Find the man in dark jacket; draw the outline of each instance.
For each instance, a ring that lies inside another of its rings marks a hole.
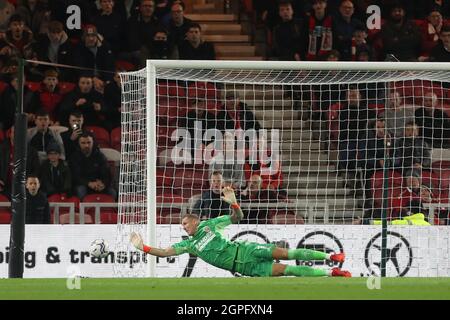
[[[450,120],[447,114],[443,110],[439,108],[438,103],[439,103],[437,95],[430,91],[424,94],[423,101],[423,107],[417,108],[415,111],[415,122],[419,128],[419,134],[432,148],[450,148]]]
[[[202,220],[214,218],[223,215],[229,214],[231,209],[229,203],[222,200],[221,196],[223,181],[221,172],[216,171],[211,174],[210,183],[210,189],[202,193],[200,198],[194,205],[192,209],[192,213],[199,215]]]
[[[93,25],[87,25],[84,30],[82,40],[76,51],[75,58],[75,64],[80,67],[94,69],[94,76],[103,82],[112,80],[113,73],[115,69],[114,64],[114,56],[110,46],[104,39],[102,35],[97,32],[97,28]]]
[[[27,177],[26,186],[27,191],[26,202],[26,215],[25,224],[50,224],[50,212],[49,205],[46,194],[39,190],[40,186],[39,177],[32,175]]]
[[[73,110],[69,116],[69,130],[61,133],[61,137],[63,141],[65,153],[66,153],[66,159],[69,160],[71,156],[75,151],[79,149],[78,139],[84,131],[83,122],[84,124],[84,118],[82,113],[78,110]]]
[[[340,52],[342,61],[352,61],[352,40],[353,34],[355,30],[364,30],[364,24],[353,15],[354,11],[354,6],[351,0],[345,0],[347,1],[342,1],[339,7],[339,12],[333,20],[333,34],[334,38],[333,43],[335,44],[334,48]]]
[[[106,120],[108,115],[108,111],[103,98],[102,94],[94,89],[93,78],[89,75],[81,75],[78,81],[78,87],[67,95],[66,95],[61,104],[59,118],[61,125],[67,125],[69,114],[74,110],[80,111],[84,117],[84,122],[86,126],[101,126],[109,130],[109,124]]]
[[[155,17],[154,12],[155,4],[153,0],[143,0],[140,4],[138,14],[129,18],[128,22],[127,39],[128,39],[127,50],[134,55],[135,55],[136,60],[139,54],[139,51],[143,45],[150,43],[153,36],[158,25],[158,19]]]
[[[113,52],[116,56],[122,50],[125,39],[126,23],[123,16],[122,16],[114,10],[115,4],[115,0],[100,0],[100,9],[98,13],[93,17],[93,22],[96,26],[98,31],[105,39],[111,46]]]
[[[430,54],[430,61],[435,62],[450,62],[450,25],[444,25],[441,29],[439,36],[440,40],[437,45],[433,48]]]
[[[406,124],[404,137],[397,139],[395,143],[394,154],[394,168],[404,175],[411,170],[416,169],[430,169],[431,165],[431,149],[427,142],[419,135],[419,127],[413,122],[409,122]]]
[[[244,130],[254,129],[257,131],[261,128],[253,113],[240,99],[237,93],[232,91],[226,92],[224,107],[222,111],[218,112],[216,117],[218,122],[217,128],[223,132],[226,130],[240,129]]]
[[[48,27],[48,31],[46,35],[39,35],[34,44],[34,51],[38,60],[60,64],[70,65],[74,65],[74,47],[69,40],[62,23],[58,21],[51,21]],[[73,70],[65,68],[61,68],[59,71],[59,79],[63,81],[75,81],[76,76]]]
[[[63,194],[67,196],[67,197],[71,197],[72,191],[71,192],[72,185],[71,174],[70,169],[65,161],[60,158],[61,151],[59,147],[56,143],[50,143],[47,148],[47,155],[48,159],[43,162],[39,169],[39,178],[41,182],[41,190],[49,196],[55,194]]]
[[[5,56],[9,59],[15,59],[20,58],[29,59],[33,57],[33,34],[25,28],[25,23],[23,19],[20,15],[16,14],[10,17],[8,26],[9,30],[6,32],[6,36],[2,39],[0,39],[0,56]]]
[[[291,2],[287,1],[280,1],[279,6],[279,14],[282,20],[274,29],[273,36],[273,55],[280,60],[287,61],[292,61],[294,60],[299,61],[304,59],[304,53],[305,33],[302,20],[294,19],[294,11]]]
[[[213,44],[202,39],[201,29],[200,25],[196,23],[192,23],[189,28],[186,34],[186,39],[180,44],[179,49],[179,55],[180,59],[185,60],[215,60],[216,58],[215,50]]]
[[[185,39],[187,33],[191,24],[192,24],[192,20],[189,19],[184,16],[184,6],[179,3],[174,3],[171,7],[171,16],[165,26],[169,33],[169,41],[173,44],[179,46]]]
[[[83,199],[86,194],[91,193],[106,193],[116,198],[116,191],[110,187],[110,172],[107,160],[98,147],[94,145],[94,141],[93,136],[89,133],[83,133],[78,140],[80,148],[72,154],[70,161],[70,165],[76,194],[78,198]]]
[[[421,50],[421,36],[419,28],[411,21],[406,18],[404,7],[399,3],[397,3],[391,7],[389,19],[386,22],[381,28],[380,35],[380,39],[382,43],[382,54],[380,58],[384,60],[389,54],[393,55],[400,61],[417,61]]]

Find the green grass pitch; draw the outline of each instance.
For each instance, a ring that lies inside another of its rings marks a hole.
[[[67,279],[0,279],[0,299],[131,299],[183,300],[187,299],[202,300],[288,300],[311,299],[342,299],[346,300],[359,299],[450,299],[450,278],[389,278],[381,279],[381,289],[368,290],[366,282],[367,278],[290,278],[166,278],[126,279],[81,279],[81,290],[69,290],[66,285]]]

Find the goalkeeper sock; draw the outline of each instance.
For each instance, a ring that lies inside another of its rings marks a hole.
[[[303,261],[320,260],[330,259],[330,254],[327,254],[323,252],[307,249],[289,249],[288,252],[288,259],[291,260],[301,260]]]
[[[316,269],[311,267],[305,266],[298,266],[288,265],[285,270],[284,273],[285,276],[307,277],[313,277],[328,276],[330,275],[330,271],[323,269]]]

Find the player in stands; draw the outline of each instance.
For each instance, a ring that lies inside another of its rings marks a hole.
[[[222,192],[224,201],[229,202],[234,213],[201,222],[197,215],[187,213],[182,220],[182,227],[190,237],[165,249],[150,247],[144,244],[141,236],[133,232],[131,236],[131,241],[136,248],[148,254],[160,257],[165,257],[189,253],[197,256],[206,262],[219,268],[243,275],[256,277],[285,276],[299,276],[307,277],[332,276],[351,277],[351,273],[334,267],[330,270],[318,269],[306,266],[288,265],[274,262],[274,260],[301,260],[306,261],[327,259],[336,262],[344,262],[345,257],[344,253],[331,254],[307,249],[286,249],[277,247],[273,244],[264,244],[248,242],[229,241],[222,236],[222,232],[225,227],[233,223],[238,223],[243,217],[243,213],[238,204],[233,189],[229,187],[225,187]]]

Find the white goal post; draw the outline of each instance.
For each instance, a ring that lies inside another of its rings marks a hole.
[[[450,63],[358,62],[211,61],[148,60],[146,68],[135,72],[121,73],[122,93],[121,157],[116,251],[131,259],[138,255],[129,242],[129,233],[135,231],[141,233],[148,244],[163,247],[179,241],[179,219],[181,214],[193,210],[200,194],[213,185],[211,174],[221,154],[225,154],[227,132],[233,131],[233,157],[243,156],[241,165],[230,170],[240,171],[240,178],[227,175],[221,165],[223,182],[232,184],[241,190],[246,200],[241,203],[248,211],[261,209],[254,220],[241,227],[246,230],[254,230],[271,225],[282,233],[294,224],[318,225],[375,223],[381,219],[376,215],[367,216],[367,212],[386,211],[389,221],[400,220],[405,211],[399,207],[407,178],[414,165],[407,165],[404,159],[414,157],[396,154],[398,128],[403,134],[411,119],[418,119],[415,111],[422,107],[430,92],[437,109],[450,114],[445,108],[450,104]],[[445,153],[439,153],[439,158],[431,158],[432,150],[450,148],[442,135],[428,141],[430,155],[429,164],[422,164],[420,184],[433,183],[434,202],[425,204],[425,219],[434,225],[436,217],[448,208],[448,186],[440,182],[441,176],[448,180]],[[377,125],[379,119],[383,124],[391,151],[384,160],[392,162],[389,172],[389,190],[385,193],[379,179],[383,180],[383,166],[366,170],[369,144],[373,149]],[[158,276],[156,259],[149,256],[129,269],[127,264],[115,264],[116,276]],[[227,108],[227,99],[238,99],[253,115],[256,124],[251,128],[245,128],[250,119],[240,119],[236,112],[230,118],[222,119],[218,115]],[[217,117],[202,123],[213,123],[197,141],[197,128],[192,127],[190,112],[201,109]],[[257,201],[250,197],[253,182],[270,193],[271,200]],[[386,111],[394,105],[392,92],[397,92],[401,106],[409,110],[407,114]],[[364,123],[358,120],[358,135],[352,136],[355,113],[360,118],[362,105],[365,113]],[[418,128],[421,134],[427,130],[447,132],[450,128]],[[442,229],[436,237],[448,240],[448,229]],[[355,101],[360,111],[352,114],[350,101]],[[180,143],[192,132],[194,136],[187,145]],[[344,120],[341,116],[348,106],[348,117]],[[342,134],[345,120],[347,124],[345,139]],[[253,129],[258,141],[251,142]],[[169,239],[171,243],[160,243],[161,238]],[[264,155],[271,159],[265,162],[259,158]],[[390,128],[390,122],[402,126]],[[235,121],[231,130],[228,121]],[[430,225],[429,228],[449,228]],[[360,92],[352,98],[354,90]]]

